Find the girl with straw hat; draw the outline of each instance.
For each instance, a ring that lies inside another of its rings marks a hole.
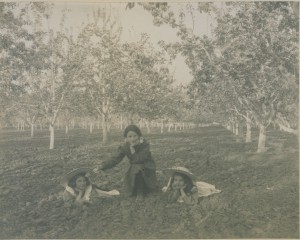
[[[92,169],[88,168],[79,168],[70,172],[63,176],[61,180],[61,184],[65,189],[63,194],[64,206],[66,210],[68,215],[75,215],[83,211],[87,210],[88,204],[89,206],[94,198],[103,197],[107,197],[117,195],[120,193],[116,190],[106,191],[100,189],[99,187],[92,183],[90,178],[95,174]]]
[[[208,196],[217,193],[222,192],[214,187],[216,186],[204,182],[196,181],[196,177],[194,175],[191,171],[184,167],[173,167],[166,170],[171,174],[171,176],[167,185],[167,186],[163,188],[163,192],[168,192],[168,202],[172,203],[175,202],[180,202],[190,204],[197,204],[199,197]]]

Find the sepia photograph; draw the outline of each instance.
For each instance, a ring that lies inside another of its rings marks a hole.
[[[0,1],[0,239],[256,239],[299,239],[299,1],[181,1],[177,2],[117,1],[60,1]]]

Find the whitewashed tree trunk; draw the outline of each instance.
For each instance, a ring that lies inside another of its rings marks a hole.
[[[65,129],[65,133],[68,134],[69,130],[68,124],[67,124]]]
[[[102,131],[103,137],[102,139],[103,143],[107,143],[108,139],[107,123],[105,114],[103,114],[102,117]]]
[[[35,124],[31,123],[31,137],[35,136],[34,135],[34,125]]]
[[[50,138],[50,144],[49,149],[54,149],[54,125],[53,124],[49,124]]]
[[[237,121],[235,124],[235,135],[237,135],[238,137],[239,133],[239,124]]]
[[[265,151],[266,135],[266,131],[265,133],[266,129],[265,128],[261,123],[259,127],[259,132],[258,147],[257,152],[261,152]]]
[[[240,123],[239,126],[239,134],[238,134],[241,139],[244,139],[243,135],[244,133],[244,127],[242,123]]]
[[[90,132],[91,134],[93,131],[93,123],[91,121],[89,125],[91,126],[89,126]]]
[[[147,133],[149,134],[151,132],[150,127],[149,121],[147,119],[146,123]]]
[[[107,121],[107,131],[109,134],[111,127],[111,122],[109,121]]]
[[[97,119],[97,129],[100,129],[100,116],[98,116]]]
[[[161,122],[161,130],[160,128],[161,131],[159,132],[163,133],[164,131],[164,123],[162,119]]]
[[[231,125],[232,125],[232,133],[236,134],[235,133],[235,130],[236,132],[235,127],[235,123],[233,121]]]
[[[251,132],[252,134],[251,129],[251,124],[249,119],[248,118],[249,114],[247,114],[246,127],[246,143],[250,143],[252,139]]]
[[[168,132],[172,131],[171,130],[171,123],[169,123],[168,126]]]

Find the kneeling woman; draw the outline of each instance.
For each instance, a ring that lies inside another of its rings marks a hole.
[[[90,177],[94,174],[92,169],[88,168],[80,168],[72,171],[67,174],[62,178],[61,183],[65,188],[63,195],[64,205],[68,215],[73,215],[85,211],[95,198],[104,197],[108,197],[120,194],[117,190],[106,191],[102,190],[96,185],[91,183]]]
[[[125,143],[117,149],[118,150],[112,158],[101,163],[99,165],[95,170],[96,173],[100,170],[105,170],[113,167],[122,161],[126,156],[129,161],[129,167],[124,178],[125,192],[126,195],[136,197],[137,200],[141,200],[149,193],[156,190],[157,186],[156,179],[156,166],[151,154],[150,149],[150,145],[142,136],[141,130],[135,125],[130,125],[125,128],[124,133]]]

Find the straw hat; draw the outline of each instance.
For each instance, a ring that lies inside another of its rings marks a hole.
[[[196,178],[193,173],[188,170],[187,168],[183,167],[171,167],[173,168],[169,168],[166,170],[172,174],[176,173],[180,173],[185,175],[189,177],[193,182],[194,180],[195,182]]]
[[[68,186],[69,181],[75,176],[78,174],[82,173],[85,174],[86,177],[90,177],[95,175],[95,172],[94,174],[93,169],[85,167],[80,167],[82,168],[78,168],[68,173],[61,178],[60,184],[65,187]]]

